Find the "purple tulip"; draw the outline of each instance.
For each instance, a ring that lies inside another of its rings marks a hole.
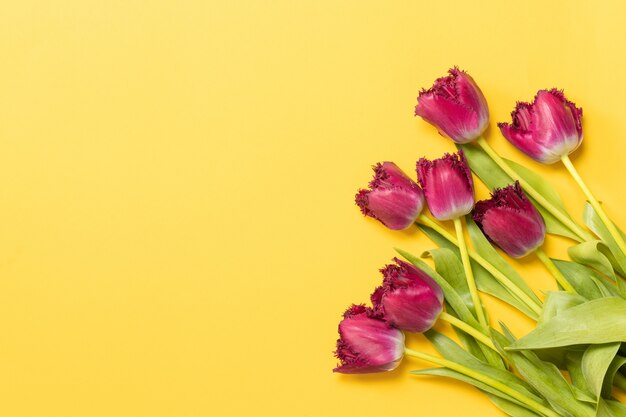
[[[523,257],[542,245],[545,237],[546,229],[544,221],[541,215],[523,192],[517,181],[515,184],[499,189],[494,190],[491,199],[478,202],[474,210],[473,218],[488,239],[497,245],[508,254],[515,258]]]
[[[430,276],[408,263],[395,258],[396,265],[386,265],[381,271],[384,277],[383,284],[375,290],[371,297],[375,313],[381,316],[391,325],[400,329],[413,332],[425,332],[433,326],[442,310],[443,304],[443,294],[441,288]]]
[[[378,220],[392,230],[402,230],[413,224],[422,210],[424,203],[423,193],[419,186],[413,181],[396,165],[392,162],[377,163],[373,168],[375,175],[373,179],[369,184],[369,190],[362,189],[356,194],[355,199],[363,214]]]
[[[532,103],[518,102],[515,109],[511,114],[513,123],[499,123],[498,125],[504,137],[516,147],[530,157],[542,163],[549,164],[559,161],[562,156],[568,155],[578,148],[582,141],[583,136],[582,127],[582,109],[566,99],[562,91],[553,89],[549,90],[539,90]]]
[[[449,220],[461,217],[470,212],[474,204],[474,192],[472,175],[463,151],[459,150],[458,154],[445,154],[442,158],[431,161],[422,157],[417,163],[418,180],[424,192],[426,201],[433,216],[439,220]]]
[[[362,305],[352,305],[344,314],[344,318],[339,325],[340,338],[337,342],[336,357],[340,360],[341,364],[335,368],[334,372],[351,374],[390,371],[398,366],[404,354],[404,334],[399,330],[391,326],[376,316],[372,309]]]
[[[448,71],[450,75],[437,79],[430,89],[421,91],[418,98],[418,102],[414,113],[436,127],[441,135],[447,137],[460,144],[473,141],[482,135],[488,125],[489,119],[489,113],[487,103],[483,94],[472,78],[466,73],[455,67]]]

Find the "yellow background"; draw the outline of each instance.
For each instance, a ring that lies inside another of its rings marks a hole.
[[[617,221],[626,226],[623,176],[626,81],[623,76],[626,51],[625,7],[618,2],[530,1],[457,2],[293,1],[143,1],[133,0],[1,1],[0,12],[0,415],[9,417],[360,416],[468,415],[501,416],[483,396],[461,384],[406,375],[408,370],[430,365],[408,359],[396,373],[353,377],[332,374],[334,341],[341,312],[352,302],[365,302],[380,278],[377,270],[392,258],[394,245],[419,253],[434,245],[416,232],[392,232],[361,216],[353,201],[353,194],[370,179],[372,163],[391,159],[412,175],[418,156],[436,157],[454,147],[412,114],[417,93],[455,64],[471,72],[491,104],[492,123],[487,136],[497,150],[550,176],[577,217],[584,199],[560,166],[544,168],[527,160],[503,141],[494,123],[507,120],[516,99],[531,99],[537,89],[558,86],[585,111],[585,143],[575,157],[577,167]],[[532,323],[487,299],[493,317],[505,319],[519,335],[527,331]],[[552,282],[535,259],[519,264],[534,288],[553,288]],[[549,254],[564,258],[566,242],[549,239]],[[413,348],[429,350],[420,336],[408,340]]]

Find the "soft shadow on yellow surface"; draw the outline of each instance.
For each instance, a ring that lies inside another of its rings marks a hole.
[[[502,154],[549,175],[575,216],[580,216],[584,199],[562,169],[532,164],[504,142],[494,123],[507,120],[516,100],[531,99],[538,88],[557,86],[585,110],[585,142],[574,162],[617,221],[626,226],[622,174],[626,121],[623,116],[625,39],[624,6],[615,0],[596,7],[585,1],[464,2],[282,1],[80,1],[50,2],[26,0],[0,4],[0,239],[0,415],[21,417],[362,416],[466,415],[499,416],[500,412],[472,388],[434,378],[409,376],[406,371],[431,365],[412,360],[388,375],[349,377],[332,374],[336,329],[341,313],[352,302],[364,302],[380,280],[378,270],[394,256],[393,246],[419,253],[434,246],[421,233],[394,233],[358,213],[352,195],[371,178],[370,164],[391,159],[409,173],[420,156],[436,157],[454,147],[412,114],[417,93],[455,64],[469,71],[483,89],[492,111],[489,139]],[[488,307],[520,336],[532,323],[487,298]],[[555,288],[536,260],[519,264],[536,289]],[[549,254],[565,258],[566,240],[549,241]],[[423,338],[410,338],[413,349],[429,349]]]

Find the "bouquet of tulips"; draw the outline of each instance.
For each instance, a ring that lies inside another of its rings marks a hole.
[[[396,231],[416,226],[438,246],[419,257],[396,248],[401,258],[382,268],[383,282],[371,295],[371,306],[356,304],[348,308],[341,321],[335,355],[341,363],[333,370],[344,374],[393,371],[406,355],[434,364],[438,367],[411,371],[417,375],[433,375],[461,380],[481,390],[502,412],[515,417],[545,416],[558,417],[626,416],[626,405],[615,399],[615,390],[626,389],[626,237],[612,221],[577,172],[568,155],[582,143],[582,111],[557,89],[539,91],[532,102],[518,102],[509,123],[497,124],[507,140],[532,159],[547,164],[561,162],[587,197],[582,226],[568,214],[557,192],[532,170],[498,156],[482,135],[488,125],[489,115],[486,99],[473,79],[466,73],[454,67],[446,77],[438,78],[430,89],[420,92],[415,113],[456,144],[458,151],[435,160],[419,159],[416,182],[392,162],[377,163],[369,187],[358,192],[355,199],[363,214]],[[535,329],[517,339],[503,323],[494,326],[483,306],[480,293],[490,294],[536,321]],[[555,278],[559,289],[539,298],[502,254],[514,258],[536,255]],[[551,259],[542,248],[546,233],[563,236],[574,241],[568,252],[570,260]],[[441,356],[432,355],[405,347],[404,332],[422,332]],[[473,173],[492,191],[491,199],[475,202]],[[431,328],[438,319],[453,325],[458,342]],[[452,220],[456,233],[451,235],[442,224]],[[427,204],[430,216],[423,213]],[[421,258],[431,258],[430,265]]]

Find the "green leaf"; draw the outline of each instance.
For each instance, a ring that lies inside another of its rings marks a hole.
[[[567,415],[576,416],[593,416],[594,414],[592,407],[585,403],[578,400],[574,394],[573,390],[556,366],[550,363],[542,361],[532,352],[516,352],[511,355],[510,359],[515,367],[523,378],[527,381],[537,390],[541,390],[541,393],[557,412]]]
[[[621,356],[617,355],[613,360],[607,370],[602,388],[602,396],[606,398],[610,397],[614,382],[615,377],[620,368],[626,364],[626,357]]]
[[[619,402],[611,400],[602,400],[603,404],[604,405],[608,406],[608,407],[615,417],[626,417],[626,404],[623,404]]]
[[[516,297],[513,295],[503,286],[485,269],[473,260],[471,260],[472,270],[473,270],[477,286],[480,291],[491,295],[501,300],[517,309],[529,317],[536,320],[538,316],[534,312]],[[460,257],[458,247],[451,243],[434,230],[426,226],[420,224],[419,226],[425,234],[439,246],[450,250],[458,257]],[[518,273],[514,271],[512,275],[507,275],[511,280],[515,281],[515,277]],[[520,276],[519,280],[523,281]]]
[[[502,411],[506,414],[512,417],[541,417],[542,415],[534,412],[530,410],[523,406],[517,404],[509,400],[487,393],[488,398]]]
[[[581,367],[583,375],[587,383],[588,390],[599,400],[602,390],[602,386],[608,369],[620,346],[619,342],[590,345],[584,353],[582,358]]]
[[[461,381],[474,386],[484,392],[505,400],[518,406],[523,408],[523,404],[517,400],[502,392],[482,382],[456,371],[446,368],[430,368],[428,369],[423,369],[410,371],[411,374],[416,375],[427,375],[445,377]]]
[[[524,405],[517,400],[477,380],[460,373],[456,371],[445,368],[433,368],[431,369],[424,369],[411,371],[410,373],[416,375],[428,375],[444,377],[458,380],[474,386],[484,392],[488,397],[498,408],[511,417],[541,417],[543,416],[530,410]]]
[[[424,256],[432,256],[435,263],[435,270],[448,282],[464,301],[468,309],[473,313],[475,312],[464,271],[462,264],[458,257],[449,249],[445,248],[439,248],[424,253]],[[474,339],[469,336],[462,336],[463,340],[470,349],[475,353],[475,346],[483,353],[475,356],[484,358],[492,365],[504,368],[504,363],[499,355],[491,349],[483,344],[471,343],[469,339]],[[457,311],[451,311],[453,315],[458,316]]]
[[[588,404],[578,399],[574,392],[573,388],[565,379],[560,371],[554,364],[540,360],[534,352],[530,351],[514,351],[506,350],[511,338],[509,333],[509,340],[503,336],[495,333],[494,338],[497,344],[505,348],[509,360],[525,381],[545,398],[551,405],[553,409],[563,416],[578,417],[590,417],[595,415],[594,409]],[[503,329],[507,332],[506,328]]]
[[[519,392],[537,401],[541,402],[541,400],[526,382],[507,370],[495,367],[491,365],[480,361],[463,349],[451,339],[441,333],[431,329],[424,334],[433,345],[436,350],[445,358],[500,381]]]
[[[561,260],[552,260],[557,267],[579,294],[587,299],[594,299],[615,296],[621,296],[618,290],[612,283],[608,281],[606,277],[595,270],[588,267],[577,262],[573,262]]]
[[[561,291],[552,291],[547,293],[547,295],[542,312],[542,314],[538,322],[540,324],[549,320],[565,310],[581,304],[587,301],[585,298],[577,294],[573,294]]]
[[[614,239],[593,208],[590,203],[586,202],[583,212],[583,218],[586,225],[595,233],[596,233],[608,247],[611,253],[615,257],[616,265],[616,269],[623,274],[626,270],[626,255],[622,253]]]
[[[616,417],[616,416],[611,408],[601,399],[600,400],[597,405],[597,409],[596,414],[597,417]]]
[[[583,215],[585,224],[599,236],[608,248],[609,252],[604,252],[605,255],[611,263],[618,274],[622,276],[626,276],[626,254],[622,253],[615,240],[590,204],[586,203],[584,208]],[[626,285],[620,277],[614,277],[622,295],[626,296]],[[623,236],[624,236],[623,232],[616,227]]]
[[[456,145],[464,151],[471,169],[489,189],[500,188],[512,184],[513,180],[479,147],[471,144]],[[544,178],[530,170],[512,161],[506,160],[509,163],[512,169],[541,194],[552,204],[559,209],[566,215],[570,217],[564,207],[561,199],[553,187],[546,182]],[[576,241],[580,241],[580,238],[564,225],[560,221],[531,198],[530,198],[542,215],[546,224],[547,233],[564,236]]]
[[[493,265],[496,269],[500,271],[519,288],[534,301],[540,304],[542,303],[526,282],[519,274],[495,249],[482,232],[478,226],[469,215],[465,217],[469,235],[476,252],[484,258],[488,262]]]
[[[451,250],[447,248],[437,248],[423,253],[421,257],[432,257],[435,265],[435,269],[455,290],[463,300],[469,310],[475,313],[475,309],[473,304],[472,299],[464,272],[463,266],[458,256]]]
[[[458,315],[460,319],[464,321],[471,326],[482,331],[482,327],[475,317],[470,311],[466,305],[463,299],[453,287],[440,275],[419,258],[403,250],[395,248],[397,252],[417,268],[429,275],[441,288],[446,300]]]
[[[525,349],[541,349],[582,344],[596,344],[626,341],[626,300],[616,297],[610,297],[588,301],[566,310],[540,324],[531,332],[511,345],[510,348],[518,350]]]
[[[566,361],[565,359],[566,368],[569,373],[573,386],[579,390],[575,393],[577,397],[582,400],[586,399],[595,404],[597,401],[588,390],[587,382],[582,371],[582,361],[584,350],[577,350],[575,351],[571,350],[566,352]]]
[[[568,254],[571,259],[581,264],[585,265],[598,271],[605,275],[614,279],[615,275],[614,269],[612,264],[608,257],[610,253],[608,248],[602,241],[596,240],[581,243],[577,245],[573,246],[568,249]]]
[[[484,352],[484,348],[481,348],[480,343],[475,340],[472,336],[457,328],[453,327],[454,330],[461,343],[463,344],[469,353],[470,353],[478,359],[484,362],[489,362]],[[450,307],[448,303],[445,303],[445,306],[447,313],[459,318],[455,311]]]

